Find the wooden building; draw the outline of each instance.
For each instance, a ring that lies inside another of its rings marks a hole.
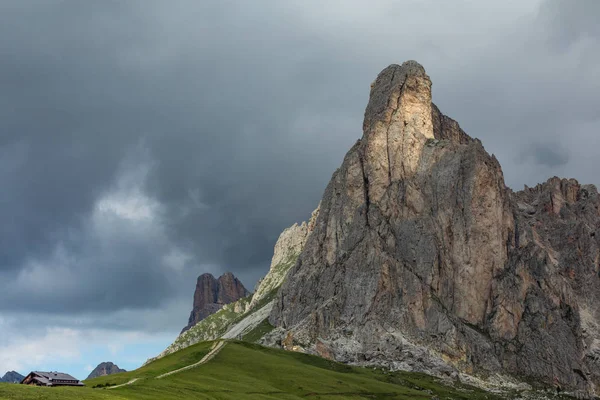
[[[49,372],[31,371],[21,382],[21,384],[29,385],[44,386],[85,386],[82,382],[68,374],[57,372]]]

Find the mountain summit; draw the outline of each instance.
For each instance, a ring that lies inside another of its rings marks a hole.
[[[438,375],[525,380],[593,394],[600,382],[600,197],[594,185],[582,185],[574,180],[552,178],[545,183],[516,193],[506,187],[499,162],[431,102],[431,81],[421,64],[410,61],[384,69],[373,83],[365,113],[362,138],[349,151],[325,190],[314,229],[279,291],[269,321],[277,328],[263,340],[345,362],[382,365],[395,369],[422,371]]]
[[[4,376],[0,378],[0,382],[13,383],[20,383],[25,377],[15,371],[8,371]]]
[[[123,372],[128,372],[125,370],[120,368],[112,362],[102,362],[92,371],[86,379],[92,379],[98,377],[110,375]]]
[[[225,305],[232,303],[250,294],[243,285],[230,271],[216,279],[212,274],[208,273],[203,274],[198,277],[197,283],[194,295],[193,308],[190,314],[187,326],[183,328],[182,333],[186,331],[208,316],[215,313]]]

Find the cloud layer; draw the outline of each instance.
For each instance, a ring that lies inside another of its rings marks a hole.
[[[196,277],[199,273],[233,271],[250,288],[267,270],[275,240],[282,229],[311,215],[329,178],[352,143],[361,136],[361,121],[371,81],[386,65],[416,58],[432,77],[434,102],[502,161],[507,183],[516,190],[558,174],[597,184],[599,136],[600,72],[600,31],[594,17],[600,14],[600,3],[593,0],[508,1],[493,3],[414,1],[305,1],[217,2],[140,0],[91,2],[67,1],[28,2],[7,0],[0,3],[0,175],[0,316],[24,318],[35,328],[77,329],[77,320],[92,330],[95,323],[111,330],[176,332],[184,325]],[[169,316],[169,325],[153,316]]]

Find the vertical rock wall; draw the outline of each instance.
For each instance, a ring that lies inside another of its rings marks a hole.
[[[322,353],[343,361],[385,364],[394,367],[448,373],[453,370],[483,376],[504,373],[539,382],[593,392],[600,379],[598,374],[599,320],[597,301],[600,290],[598,252],[600,221],[598,193],[593,186],[582,187],[575,181],[552,179],[539,187],[514,194],[506,188],[499,162],[485,151],[480,141],[470,138],[453,120],[443,115],[431,102],[431,82],[422,66],[413,61],[385,68],[373,83],[363,125],[363,137],[352,147],[326,189],[315,226],[299,258],[287,276],[270,317],[285,343]]]

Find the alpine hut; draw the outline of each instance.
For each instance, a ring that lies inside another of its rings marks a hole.
[[[31,371],[21,382],[21,384],[29,385],[44,386],[84,386],[84,384],[79,380],[68,374],[59,372],[51,372]]]

